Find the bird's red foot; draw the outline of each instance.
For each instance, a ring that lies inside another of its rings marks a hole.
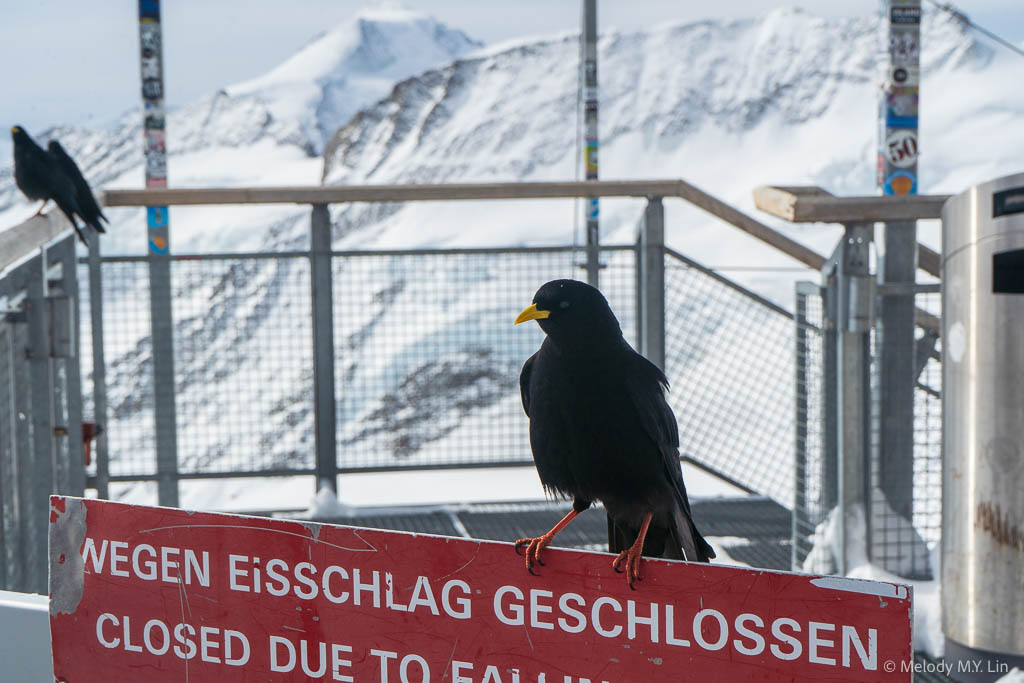
[[[514,546],[517,554],[524,554],[520,551],[525,547],[525,564],[530,574],[535,576],[539,575],[533,570],[535,565],[545,566],[541,558],[541,551],[551,543],[555,535],[550,533],[539,537],[533,538],[523,538],[516,541]]]
[[[634,586],[634,581],[641,581],[640,571],[640,566],[642,551],[642,546],[638,548],[635,544],[628,549],[621,551],[612,564],[613,569],[618,573],[626,573],[629,585],[632,590],[636,590]]]

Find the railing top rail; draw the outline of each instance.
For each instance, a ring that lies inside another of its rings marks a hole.
[[[943,205],[950,195],[863,196],[851,197],[837,197],[818,187],[810,186],[762,186],[754,190],[754,198],[757,208],[779,218],[793,222],[822,222],[833,223],[897,221],[940,218]]]
[[[270,203],[319,204],[354,202],[449,201],[503,199],[533,199],[611,197],[679,196],[682,180],[618,180],[610,181],[520,182],[386,185],[342,185],[279,187],[211,188],[117,189],[105,190],[102,202],[107,206],[150,206]]]
[[[4,272],[7,268],[33,253],[62,233],[70,229],[70,225],[64,217],[56,212],[35,216],[15,226],[0,232],[0,275]]]
[[[320,204],[352,202],[513,199],[583,198],[598,197],[651,197],[680,198],[740,229],[811,268],[820,269],[826,262],[825,257],[680,178],[656,180],[626,180],[387,185],[238,188],[207,188],[185,189],[108,190],[102,193],[102,202],[110,207],[269,203]]]

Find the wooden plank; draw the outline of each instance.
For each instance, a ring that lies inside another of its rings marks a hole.
[[[780,232],[741,212],[733,207],[692,185],[680,179],[677,196],[729,223],[788,255],[798,261],[816,270],[820,270],[827,260],[824,256],[786,236]]]
[[[30,218],[22,223],[0,232],[0,273],[15,263],[20,261],[25,257],[36,252],[40,248],[61,234],[71,229],[70,224],[64,216],[57,211],[51,212]]]
[[[753,193],[757,208],[777,217],[793,222],[825,222],[836,223],[859,222],[877,222],[941,218],[941,208],[950,195],[872,196],[850,197],[835,197],[816,187],[778,187],[766,186],[757,188]]]
[[[236,188],[191,188],[132,190],[108,190],[103,193],[103,203],[107,206],[205,205],[264,203],[316,204],[321,203],[462,200],[510,199],[542,199],[549,198],[674,196],[680,182],[675,180],[640,180],[634,181],[526,182],[502,183],[385,185]]]
[[[577,198],[594,197],[679,197],[691,203],[789,255],[796,260],[818,270],[826,262],[824,257],[685,181],[671,180],[587,181],[450,184],[227,188],[108,190],[101,195],[105,206],[151,206],[271,203],[315,204],[322,203],[408,201]]]

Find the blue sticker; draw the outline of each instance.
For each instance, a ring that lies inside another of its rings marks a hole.
[[[917,193],[916,178],[914,174],[908,171],[902,170],[898,170],[889,175],[885,180],[884,187],[884,194],[889,195],[908,195]]]
[[[149,228],[152,229],[166,228],[168,224],[168,216],[167,207],[147,207],[147,223]]]
[[[599,216],[599,201],[596,197],[589,200],[589,206],[587,214],[587,220],[598,220]]]
[[[160,19],[160,5],[159,0],[139,0],[139,14],[140,18]]]

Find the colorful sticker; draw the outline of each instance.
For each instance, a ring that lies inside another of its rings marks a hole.
[[[598,142],[595,140],[589,140],[586,142],[585,153],[585,169],[588,174],[596,174],[598,170]]]
[[[886,98],[886,123],[889,128],[916,128],[918,123],[919,89],[915,86],[893,86]]]
[[[884,151],[891,165],[898,168],[909,168],[917,162],[919,151],[916,131],[904,129],[892,131],[887,135]]]
[[[913,65],[919,63],[920,49],[920,33],[917,27],[911,27],[895,25],[891,27],[889,50],[891,60],[894,65]]]
[[[139,0],[139,14],[140,18],[145,18],[159,20],[160,12],[159,0]]]
[[[893,86],[916,86],[920,83],[919,67],[907,64],[892,66],[890,76],[890,81]]]
[[[891,24],[912,25],[920,24],[921,10],[920,6],[892,6],[890,14]]]
[[[165,131],[160,129],[148,130],[144,131],[146,153],[149,154],[154,152],[160,154],[165,155],[166,151],[165,138]]]
[[[168,225],[168,216],[167,207],[147,207],[147,224],[150,229],[157,229],[166,228]]]
[[[162,235],[151,235],[149,239],[150,252],[158,254],[164,254],[168,253],[168,242]]]
[[[908,171],[900,170],[893,173],[885,180],[884,191],[885,195],[903,195],[916,194],[916,179],[914,174]]]
[[[166,154],[156,152],[152,152],[145,155],[146,173],[147,179],[152,178],[166,178],[167,174]]]

